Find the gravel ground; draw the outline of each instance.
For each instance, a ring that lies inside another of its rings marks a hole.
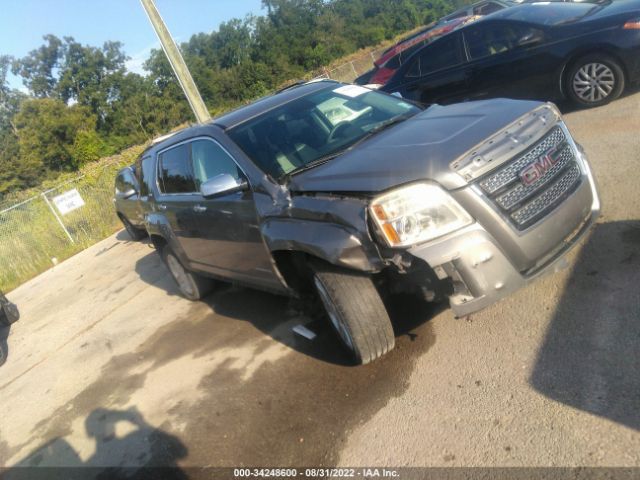
[[[124,232],[105,240],[11,292],[9,297],[21,307],[22,319],[0,337],[9,346],[9,360],[0,370],[0,466],[57,465],[110,467],[123,465],[236,466],[334,465],[461,466],[640,466],[640,190],[635,174],[640,164],[640,92],[598,109],[566,113],[566,121],[578,141],[586,148],[600,186],[604,212],[592,234],[571,255],[569,269],[541,280],[471,318],[456,320],[445,307],[429,307],[409,299],[398,298],[391,307],[397,335],[397,348],[381,360],[364,367],[350,367],[326,328],[313,343],[293,336],[289,328],[302,321],[297,306],[284,298],[235,287],[222,287],[204,302],[190,303],[179,296],[163,265],[147,243],[131,243]]]

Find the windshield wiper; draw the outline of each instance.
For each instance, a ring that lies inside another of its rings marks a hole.
[[[310,169],[314,168],[331,160],[341,155],[352,147],[348,147],[332,153],[321,157],[291,171],[292,172],[287,173],[280,178],[282,178],[281,183],[285,184],[289,182],[290,177],[297,174]]]
[[[404,121],[414,116],[415,112],[410,114],[402,114],[382,122],[375,127],[370,130],[363,136],[351,145],[349,148],[352,148],[360,144],[369,138],[375,135],[388,128]]]

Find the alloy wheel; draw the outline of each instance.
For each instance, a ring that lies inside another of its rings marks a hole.
[[[188,277],[187,273],[183,267],[174,255],[171,254],[166,257],[166,262],[169,269],[172,275],[178,284],[179,288],[185,295],[190,296],[194,294],[194,290],[192,285]]]
[[[610,95],[616,86],[616,78],[614,73],[611,68],[602,63],[593,62],[583,65],[575,74],[572,83],[574,92],[581,100],[591,103],[602,101]]]

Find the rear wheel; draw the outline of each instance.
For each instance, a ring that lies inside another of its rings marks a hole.
[[[141,229],[134,227],[131,223],[125,216],[120,214],[119,217],[125,228],[127,232],[134,241],[139,241],[147,236],[146,230]]]
[[[358,364],[366,364],[392,350],[395,344],[395,339],[390,318],[378,292],[369,276],[328,266],[323,265],[315,267],[313,282],[317,293],[325,309],[331,324],[342,342]]]
[[[204,298],[213,288],[213,280],[202,276],[190,271],[185,268],[170,247],[166,246],[161,251],[162,259],[169,270],[173,278],[176,282],[181,292],[187,299],[195,301]]]
[[[581,58],[568,69],[565,81],[565,88],[568,95],[574,104],[583,107],[594,107],[604,105],[619,97],[624,89],[625,79],[623,70],[616,60],[604,54],[593,54]]]

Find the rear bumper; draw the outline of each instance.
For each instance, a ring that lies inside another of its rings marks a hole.
[[[453,294],[449,297],[451,307],[457,317],[463,317],[480,310],[498,301],[542,276],[562,269],[567,266],[566,256],[592,227],[600,213],[600,202],[595,182],[589,170],[586,158],[581,158],[587,169],[586,175],[588,180],[584,186],[590,191],[588,197],[578,192],[565,200],[557,209],[557,213],[561,215],[563,210],[575,212],[571,222],[572,230],[557,242],[554,247],[539,258],[525,270],[521,270],[491,234],[486,231],[480,224],[476,223],[445,238],[438,242],[414,247],[408,253],[427,262],[441,279],[451,278],[454,288]],[[558,230],[555,215],[550,215],[542,223],[540,233],[544,232],[550,235]],[[591,207],[586,209],[584,204],[585,198],[590,198]],[[589,213],[584,215],[585,209]]]

